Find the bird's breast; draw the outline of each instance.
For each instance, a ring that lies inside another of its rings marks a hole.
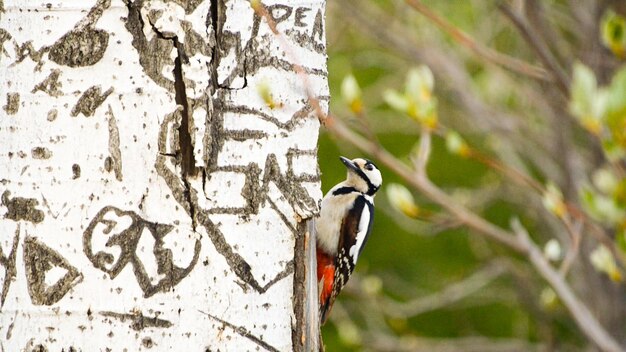
[[[317,246],[326,253],[333,256],[337,254],[341,226],[344,218],[353,206],[358,193],[352,193],[334,196],[331,189],[324,198],[321,205],[320,216],[316,221],[317,239]]]

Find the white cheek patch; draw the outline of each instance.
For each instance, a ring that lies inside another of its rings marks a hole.
[[[379,170],[375,169],[367,173],[368,178],[369,178],[371,183],[376,186],[380,187],[382,184],[382,176]]]
[[[364,241],[367,234],[371,213],[370,215],[369,206],[365,205],[362,212],[359,222],[357,235],[356,238],[356,243],[350,248],[349,253],[353,260],[353,264],[356,265],[359,254]]]

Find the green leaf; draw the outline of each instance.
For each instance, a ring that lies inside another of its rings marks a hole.
[[[567,209],[565,204],[563,200],[563,195],[560,189],[554,184],[554,183],[550,182],[546,185],[546,189],[544,193],[542,198],[542,202],[545,208],[553,214],[561,218],[567,214]]]
[[[430,99],[434,85],[434,78],[430,69],[425,64],[409,70],[406,85],[406,94],[418,101],[427,101]]]
[[[613,162],[619,161],[621,159],[626,158],[626,150],[621,145],[611,138],[602,140],[602,147],[608,159]]]
[[[618,57],[622,58],[626,58],[626,18],[617,14],[609,9],[602,20],[601,27],[601,35],[603,43]]]
[[[341,86],[341,93],[343,98],[348,104],[352,104],[353,102],[361,99],[361,90],[357,81],[353,75],[349,73],[343,80]]]
[[[592,102],[596,96],[597,88],[597,82],[594,73],[587,67],[578,62],[574,64],[573,73],[573,80],[571,90],[570,112],[579,119],[592,114]]]
[[[592,181],[595,187],[599,190],[605,194],[609,195],[614,193],[617,188],[619,184],[619,180],[610,168],[601,168],[594,172],[592,176]]]
[[[402,112],[407,113],[411,104],[410,103],[405,95],[401,94],[394,90],[387,90],[383,93],[383,97],[386,103],[390,106],[395,110]]]
[[[617,72],[614,76],[608,91],[607,112],[607,123],[610,128],[622,128],[625,126],[624,121],[626,118],[626,66]]]
[[[450,131],[445,135],[446,146],[449,152],[453,154],[462,155],[467,155],[469,148],[467,144],[459,134],[455,131]]]
[[[617,232],[616,237],[616,243],[618,248],[624,253],[626,253],[626,229],[621,229]]]
[[[617,203],[611,198],[597,193],[588,187],[584,187],[581,193],[581,199],[583,206],[588,214],[593,218],[598,221],[613,225],[619,224],[626,219],[626,210],[619,207]]]
[[[618,206],[612,198],[604,196],[595,196],[595,206],[597,210],[601,215],[602,219],[612,224],[619,224],[626,219],[626,212]]]

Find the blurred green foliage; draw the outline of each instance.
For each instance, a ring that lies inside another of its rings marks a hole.
[[[331,94],[330,112],[367,136],[362,126],[368,125],[384,147],[408,165],[420,137],[420,126],[435,129],[439,119],[452,132],[433,135],[433,147],[428,167],[429,178],[461,203],[466,204],[491,223],[508,229],[511,218],[519,217],[530,230],[549,234],[536,238],[540,244],[550,238],[551,220],[544,221],[542,202],[558,218],[568,216],[565,202],[581,202],[591,217],[618,229],[617,244],[626,244],[625,223],[622,211],[626,211],[626,181],[610,173],[595,177],[605,184],[585,180],[577,193],[560,194],[561,180],[531,201],[495,170],[476,160],[467,158],[469,146],[485,158],[505,159],[543,185],[552,183],[541,162],[519,159],[512,145],[520,140],[482,133],[471,115],[481,111],[468,112],[463,91],[469,92],[494,110],[484,110],[485,119],[519,113],[538,135],[555,127],[546,122],[544,100],[559,99],[546,93],[546,85],[496,67],[475,56],[402,1],[382,0],[328,3],[327,24],[329,82]],[[375,336],[362,336],[378,329],[390,336],[442,339],[472,337],[523,341],[528,344],[518,350],[577,350],[587,343],[558,300],[544,301],[551,290],[520,263],[523,259],[451,222],[446,226],[403,216],[388,203],[386,185],[403,181],[379,163],[385,182],[377,197],[374,229],[357,267],[355,277],[340,296],[329,323],[322,330],[328,351],[377,350],[369,343]],[[572,99],[568,110],[581,124],[570,128],[577,147],[594,149],[596,142],[585,133],[598,137],[609,160],[621,159],[626,148],[626,69],[598,85],[594,72],[581,63],[573,67]],[[456,27],[490,48],[530,63],[538,62],[533,51],[493,2],[473,1],[429,1],[423,3]],[[367,312],[382,309],[385,300],[404,302],[430,295],[466,278],[487,265],[505,265],[491,262],[500,255],[509,257],[519,276],[498,276],[483,288],[459,300],[408,318],[396,318]],[[345,178],[346,171],[337,158],[341,155],[351,158],[363,156],[358,150],[321,130],[318,153],[324,192]],[[448,83],[435,74],[434,87],[411,51],[433,48],[454,58],[470,79]],[[602,19],[598,18],[596,40],[605,44],[619,60],[624,24],[623,17],[608,11]],[[583,45],[574,39],[573,29],[564,28],[572,15],[561,1],[550,1],[545,4],[544,15],[562,36],[554,51],[570,46]],[[367,295],[359,285],[369,276],[382,280],[382,295]],[[413,193],[418,207],[436,214],[441,210],[419,194]],[[385,39],[375,38],[381,31],[391,32],[407,48],[385,44]],[[368,28],[367,21],[347,17],[367,16],[381,28]],[[602,218],[609,206],[618,214],[612,219]],[[415,103],[427,109],[420,112],[411,107]],[[424,86],[435,92],[423,95]],[[519,130],[522,141],[528,131]],[[561,107],[567,111],[567,103],[560,102]],[[556,54],[573,53],[574,49]],[[462,81],[466,86],[453,86]]]

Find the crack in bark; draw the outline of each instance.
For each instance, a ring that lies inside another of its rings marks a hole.
[[[198,171],[195,165],[195,158],[193,152],[193,148],[191,136],[189,129],[191,115],[189,109],[188,99],[186,93],[186,88],[184,80],[183,63],[188,63],[188,59],[184,51],[183,44],[179,42],[176,36],[173,39],[177,52],[177,56],[174,61],[174,67],[173,72],[175,80],[175,100],[177,104],[182,106],[182,117],[179,132],[179,146],[181,154],[181,163],[183,176],[183,180],[186,181],[186,176],[196,177]]]
[[[192,223],[192,228],[195,233],[196,230],[196,211],[191,194],[191,186],[187,177],[196,177],[199,169],[195,167],[195,160],[191,135],[189,129],[191,115],[189,111],[189,107],[184,80],[183,67],[182,69],[183,62],[188,64],[188,59],[184,52],[183,45],[179,42],[177,37],[173,38],[178,54],[174,61],[174,67],[173,72],[175,80],[174,84],[175,90],[175,99],[177,104],[182,106],[182,113],[181,123],[179,129],[179,148],[181,160],[181,178],[184,185],[184,192],[185,198],[189,206]]]
[[[217,73],[219,64],[219,39],[221,35],[221,29],[219,25],[219,13],[220,7],[219,0],[210,0],[210,24],[215,41],[214,40],[215,45],[212,50],[211,61],[210,65],[211,73],[211,95],[213,95],[218,88],[223,88],[219,86]]]
[[[192,230],[196,233],[196,211],[192,196],[192,189],[188,177],[195,178],[198,174],[199,168],[196,167],[193,144],[191,134],[189,129],[190,125],[191,114],[189,110],[189,101],[186,92],[186,87],[183,68],[183,64],[188,64],[189,60],[184,50],[184,44],[179,41],[177,36],[169,37],[165,35],[149,20],[148,22],[151,28],[158,38],[167,40],[171,40],[177,51],[177,55],[174,61],[174,66],[173,71],[175,100],[176,104],[182,107],[181,114],[181,121],[178,131],[179,135],[178,139],[179,143],[177,152],[181,166],[181,173],[180,177],[184,187],[183,193],[185,200],[188,205],[189,213],[192,223]]]
[[[219,83],[218,69],[223,51],[229,51],[227,49],[231,33],[228,31],[224,31],[223,27],[225,22],[225,13],[226,9],[223,3],[223,0],[210,0],[210,24],[215,41],[215,46],[213,47],[210,66],[211,72],[211,94],[214,94],[219,88],[227,91],[234,90],[239,90],[247,87],[247,80],[245,63],[246,59],[242,52],[237,53],[237,58],[243,58],[243,60],[238,60],[237,67],[243,66],[241,72],[236,69],[234,71],[241,74],[244,81],[243,87],[237,88],[229,87],[234,77],[229,77],[224,80],[222,84]]]

